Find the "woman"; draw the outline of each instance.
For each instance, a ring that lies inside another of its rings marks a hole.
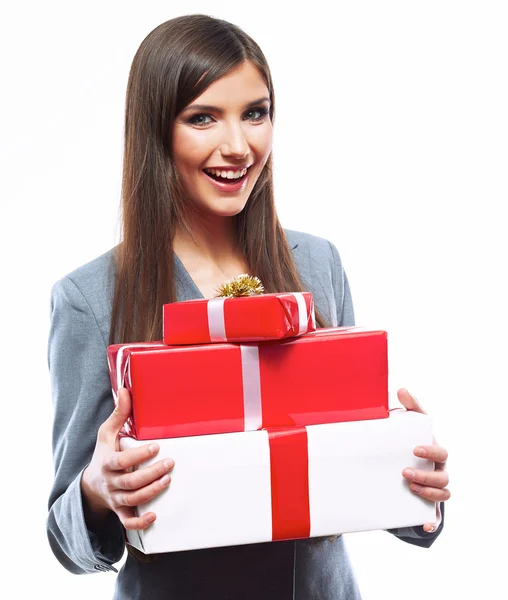
[[[258,45],[237,26],[203,15],[191,15],[169,20],[152,31],[137,50],[130,72],[126,101],[123,191],[123,243],[57,282],[52,291],[52,315],[48,354],[55,410],[53,445],[56,473],[49,504],[48,535],[54,554],[69,571],[77,573],[114,570],[113,564],[122,558],[125,545],[124,530],[149,528],[157,516],[150,512],[136,518],[133,507],[154,497],[169,484],[173,461],[162,461],[133,473],[129,468],[158,453],[158,445],[149,443],[138,449],[119,451],[118,434],[130,411],[130,395],[122,389],[116,410],[113,406],[105,349],[109,343],[162,339],[162,305],[168,302],[213,296],[218,285],[244,271],[259,276],[268,292],[308,290],[314,292],[318,326],[353,325],[354,316],[349,287],[337,250],[328,241],[306,234],[283,230],[277,219],[273,198],[271,159],[274,95],[268,64]],[[330,538],[270,543],[172,553],[145,557],[131,550],[117,580],[115,598],[224,599],[353,599],[361,597],[340,535]],[[442,468],[430,474],[414,473],[414,491],[438,503],[448,499],[445,449],[435,445],[424,447],[427,457]],[[442,524],[391,531],[402,540],[428,548],[440,533]],[[399,390],[399,399],[407,408],[420,410],[406,390]]]

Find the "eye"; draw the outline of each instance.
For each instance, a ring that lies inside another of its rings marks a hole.
[[[187,123],[200,127],[199,126],[207,125],[212,121],[212,117],[210,115],[204,114],[197,114],[190,117],[187,121]]]
[[[258,121],[259,121],[263,120],[266,115],[268,115],[269,110],[265,107],[255,107],[255,108],[248,109],[250,110],[246,113],[247,120]]]

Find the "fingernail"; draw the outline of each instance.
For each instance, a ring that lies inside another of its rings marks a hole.
[[[170,476],[166,474],[160,479],[161,485],[165,487],[166,486],[170,483],[171,479],[171,477]]]
[[[415,471],[413,469],[407,468],[403,471],[403,474],[406,478],[413,479],[415,475]]]
[[[166,470],[170,470],[174,465],[174,461],[171,459],[165,459],[163,465]]]
[[[431,526],[429,532],[431,533],[436,531],[437,530],[437,526],[435,524]]]
[[[145,521],[148,523],[151,523],[155,521],[156,517],[156,515],[152,513],[145,517]]]
[[[424,457],[426,456],[426,451],[424,448],[420,447],[416,447],[414,451],[414,452],[417,456]]]
[[[156,444],[150,444],[149,449],[149,450],[151,454],[155,454],[158,452],[159,448],[160,447]]]
[[[418,484],[414,483],[409,487],[416,493],[420,493],[423,488]]]

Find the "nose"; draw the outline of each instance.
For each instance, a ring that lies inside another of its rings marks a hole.
[[[233,157],[239,159],[246,157],[249,153],[249,145],[244,131],[240,123],[232,123],[225,126],[224,133],[220,149],[222,155]]]

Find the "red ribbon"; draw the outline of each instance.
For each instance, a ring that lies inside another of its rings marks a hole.
[[[308,451],[307,432],[305,427],[296,427],[280,429],[268,428],[270,455],[271,490],[272,510],[272,537],[273,541],[310,537],[310,516],[308,466]]]

